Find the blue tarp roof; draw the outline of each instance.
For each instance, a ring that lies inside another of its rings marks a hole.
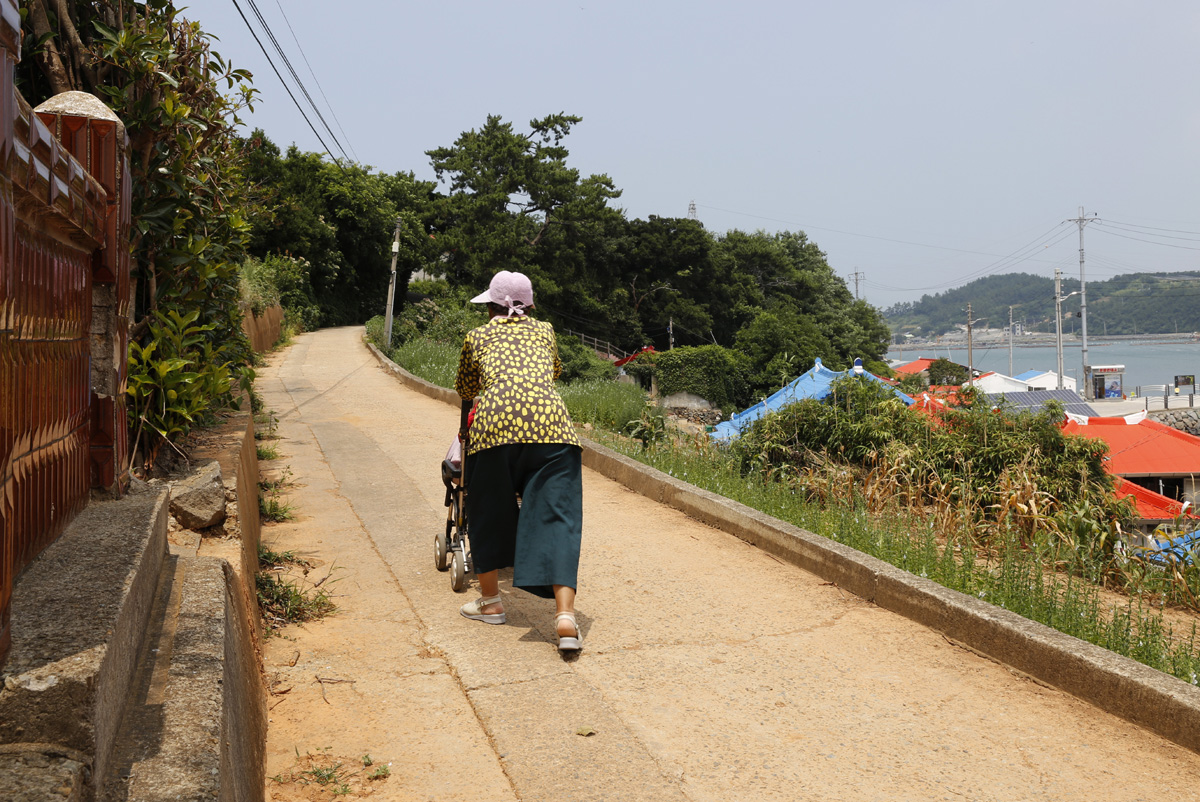
[[[1200,529],[1185,534],[1165,542],[1159,542],[1157,549],[1152,549],[1144,552],[1147,559],[1161,565],[1165,565],[1171,562],[1190,564],[1200,546]]]
[[[882,384],[908,405],[913,404],[915,400],[862,369],[861,360],[855,359],[855,369],[847,371],[834,371],[825,367],[818,357],[814,367],[761,402],[741,412],[733,414],[729,420],[715,426],[711,437],[720,440],[729,440],[738,437],[745,428],[768,412],[777,410],[786,405],[808,399],[824,400],[831,392],[831,384],[840,377],[853,375]]]

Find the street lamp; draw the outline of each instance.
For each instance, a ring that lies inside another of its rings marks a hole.
[[[1057,389],[1063,390],[1063,364],[1062,321],[1061,305],[1064,300],[1075,295],[1080,294],[1078,290],[1065,296],[1061,296],[1060,271],[1056,270],[1056,293],[1055,297],[1056,309],[1056,341],[1057,363]]]

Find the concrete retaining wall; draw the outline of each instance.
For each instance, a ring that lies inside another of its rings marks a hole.
[[[0,744],[36,742],[64,747],[86,757],[92,778],[103,777],[115,746],[115,737],[135,668],[139,647],[149,619],[159,575],[166,555],[167,492],[145,490],[115,501],[93,502],[71,523],[61,537],[30,565],[15,585],[13,597],[13,643],[0,690]]]
[[[597,444],[584,440],[584,465],[652,499],[738,537],[882,607],[938,631],[969,648],[1158,733],[1190,749],[1200,752],[1200,688],[995,606],[921,578],[865,554],[669,476]],[[369,343],[368,347],[385,368],[410,388],[457,406],[460,398],[453,391],[435,386],[401,369]]]

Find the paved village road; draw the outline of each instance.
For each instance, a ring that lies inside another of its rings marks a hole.
[[[512,589],[501,573],[509,624],[494,627],[460,618],[457,607],[477,593],[455,594],[433,566],[433,537],[445,521],[439,464],[457,424],[457,410],[407,389],[382,370],[361,342],[360,327],[304,334],[259,372],[258,389],[279,418],[276,470],[290,468],[296,520],[263,530],[266,544],[307,554],[318,566],[309,576],[330,575],[340,613],[266,641],[265,666],[282,694],[271,699],[268,775],[284,773],[300,755],[324,752],[350,761],[365,753],[391,764],[391,777],[375,784],[372,799],[669,800],[1188,800],[1200,797],[1200,756],[950,643],[939,636],[585,469],[585,523],[578,604],[586,648],[576,660],[560,658],[553,644],[552,603]],[[296,784],[269,782],[273,799],[309,799]]]

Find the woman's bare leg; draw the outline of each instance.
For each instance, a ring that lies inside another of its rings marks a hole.
[[[498,569],[477,575],[482,597],[487,598],[494,597],[499,595],[498,579]],[[487,614],[497,614],[504,611],[502,602],[497,602],[484,606],[480,612]]]
[[[563,585],[554,585],[553,589],[556,605],[556,613],[570,612],[574,614],[574,604],[576,593],[576,588]],[[575,637],[578,633],[578,626],[572,627],[570,620],[560,619],[557,623],[557,631],[560,636]]]

